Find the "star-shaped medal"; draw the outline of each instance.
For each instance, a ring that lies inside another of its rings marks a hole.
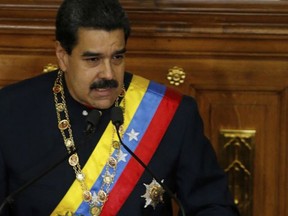
[[[106,184],[111,184],[112,183],[114,179],[114,175],[112,174],[108,171],[106,171],[104,175],[102,175],[103,180],[105,183]]]
[[[92,199],[91,203],[95,206],[99,205],[100,203],[98,200],[98,196],[96,192],[94,190],[92,194]]]
[[[161,202],[163,203],[163,195],[165,191],[164,190],[160,184],[159,184],[154,178],[151,183],[148,185],[144,183],[145,188],[146,186],[146,193],[140,197],[145,198],[146,202],[144,208],[145,208],[150,205],[155,209],[157,204]]]

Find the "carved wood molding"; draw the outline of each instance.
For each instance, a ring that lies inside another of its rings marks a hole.
[[[198,2],[200,1],[176,1],[168,0],[164,1],[138,0],[121,0],[122,3],[125,8],[131,20],[134,36],[141,35],[153,35],[158,37],[170,35],[178,37],[195,37],[202,36],[217,37],[222,36],[234,38],[250,37],[257,38],[288,38],[288,2],[284,1],[266,1],[257,3],[236,1],[232,3],[223,1],[216,2],[212,1]],[[54,20],[57,9],[61,1],[59,0],[41,0],[28,1],[20,0],[0,0],[0,32],[12,33],[16,31],[35,33],[49,34],[54,28]]]

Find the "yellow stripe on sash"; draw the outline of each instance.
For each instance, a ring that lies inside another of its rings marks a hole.
[[[105,166],[110,156],[110,152],[113,132],[113,126],[111,122],[110,122],[104,132],[96,147],[82,170],[85,175],[85,182],[88,188],[91,188],[96,180],[100,177],[101,178],[100,174]],[[125,131],[134,115],[147,89],[149,84],[148,80],[138,76],[134,75],[127,91],[125,95],[125,104],[126,102],[124,121],[124,131]],[[75,179],[75,180],[63,198],[58,205],[51,214],[51,215],[55,216],[60,215],[64,215],[68,212],[74,213],[78,208],[83,201],[82,190],[79,181]],[[123,99],[121,104],[123,107]]]

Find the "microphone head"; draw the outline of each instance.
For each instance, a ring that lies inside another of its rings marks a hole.
[[[124,120],[123,115],[123,111],[121,107],[113,107],[111,111],[111,120],[113,124],[117,129],[123,124]]]
[[[90,133],[94,131],[96,126],[98,123],[102,114],[101,111],[99,111],[95,109],[91,110],[93,111],[90,111],[86,118],[86,120],[87,126],[85,131],[86,133]]]

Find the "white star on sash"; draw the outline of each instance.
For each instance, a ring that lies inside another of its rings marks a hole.
[[[135,131],[132,127],[131,132],[127,133],[127,134],[129,137],[129,141],[136,140],[134,141],[138,141],[138,136],[140,133]]]
[[[94,190],[92,196],[92,201],[93,205],[97,205],[98,204],[99,206],[98,196]]]
[[[124,154],[122,150],[120,150],[119,155],[118,163],[119,162],[121,161],[126,162],[126,158],[127,154],[125,152]]]

